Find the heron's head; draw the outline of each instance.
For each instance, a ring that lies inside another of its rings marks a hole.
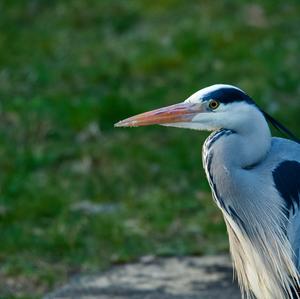
[[[256,116],[261,114],[259,109],[248,95],[240,89],[231,85],[217,84],[198,91],[182,102],[177,104],[147,112],[128,118],[117,123],[115,126],[120,127],[128,127],[143,126],[157,124],[168,126],[201,130],[209,130],[211,131],[223,128],[235,130],[249,124],[249,122],[254,121]]]

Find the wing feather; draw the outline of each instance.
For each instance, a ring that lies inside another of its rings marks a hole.
[[[289,217],[289,222],[287,230],[288,236],[292,246],[295,256],[295,263],[298,270],[300,270],[300,162],[293,160],[285,160],[278,165],[273,172],[273,175],[275,186],[283,199],[285,203],[287,214],[288,219]]]

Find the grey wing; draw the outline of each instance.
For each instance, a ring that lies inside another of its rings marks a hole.
[[[290,221],[287,228],[288,237],[290,241],[295,254],[295,261],[297,269],[300,270],[300,162],[293,160],[284,160],[273,170],[273,175],[275,186],[283,199],[287,210],[287,216]]]

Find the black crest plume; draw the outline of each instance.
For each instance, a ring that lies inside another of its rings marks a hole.
[[[300,143],[300,139],[299,139],[288,129],[278,121],[271,116],[267,113],[262,110],[261,111],[266,119],[279,131],[285,134],[291,138],[294,141],[298,143]]]

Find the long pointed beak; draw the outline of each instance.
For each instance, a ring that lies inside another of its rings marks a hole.
[[[128,118],[124,120],[120,121],[113,126],[118,127],[131,127],[144,126],[158,124],[169,124],[181,122],[191,122],[194,116],[204,110],[203,106],[200,104],[184,102],[181,103],[158,109],[147,112]]]

